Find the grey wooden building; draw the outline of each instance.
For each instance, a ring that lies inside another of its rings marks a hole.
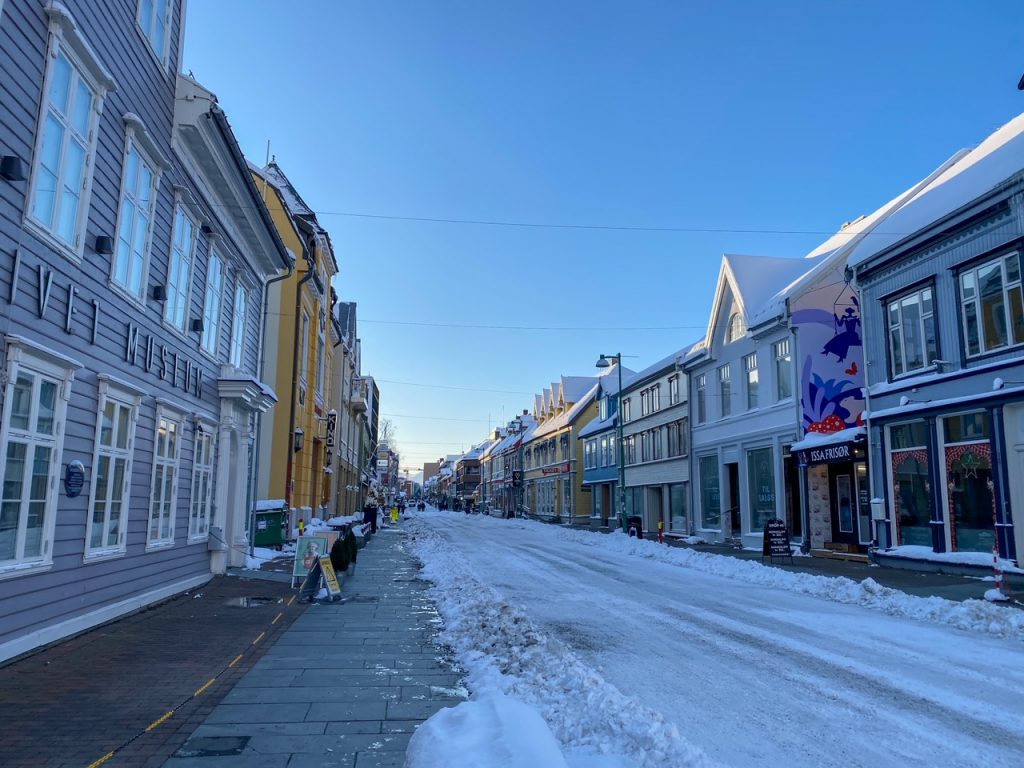
[[[1004,126],[971,151],[955,154],[910,201],[860,244],[850,257],[863,308],[867,370],[869,439],[872,495],[882,557],[891,562],[944,561],[992,566],[994,546],[1002,558],[1016,561],[1024,541],[1013,511],[1024,510],[1024,295],[1021,276],[1024,223],[1024,114]]]
[[[3,398],[0,435],[0,661],[196,586],[243,558],[253,472],[254,419],[276,400],[258,375],[266,279],[289,268],[290,260],[263,206],[230,127],[213,94],[180,74],[183,0],[64,0],[3,0],[0,6],[0,293],[0,392]]]

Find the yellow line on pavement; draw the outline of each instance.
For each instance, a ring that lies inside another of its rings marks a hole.
[[[255,645],[259,643],[261,639],[266,635],[265,631],[260,633],[252,643],[252,645]]]
[[[233,667],[243,658],[243,654],[240,654],[237,656],[229,663],[228,668],[232,668]]]
[[[296,599],[295,595],[292,595],[287,604],[287,606],[291,606],[295,600]]]
[[[87,768],[96,768],[109,760],[115,754],[113,750],[99,759],[90,764]]]
[[[276,624],[279,619],[283,616],[283,612],[279,612],[276,617],[275,617],[271,623],[272,625]]]
[[[212,678],[209,680],[195,692],[194,697],[198,697],[201,694],[215,682],[217,678]]]
[[[146,728],[146,732],[150,732],[156,728],[174,715],[174,710],[170,710],[161,717],[152,723]]]

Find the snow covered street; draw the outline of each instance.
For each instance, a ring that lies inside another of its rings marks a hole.
[[[453,647],[474,697],[500,691],[535,708],[547,722],[571,766],[680,766],[720,764],[738,766],[1017,766],[1024,747],[1024,612],[975,600],[960,604],[902,595],[874,584],[793,573],[736,560],[630,540],[621,534],[601,535],[527,521],[431,512],[406,520],[409,549],[424,561],[424,576],[432,582],[445,627],[440,640]]]

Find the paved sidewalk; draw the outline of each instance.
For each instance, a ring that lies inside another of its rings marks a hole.
[[[400,546],[405,533],[393,529],[380,531],[359,554],[356,574],[342,582],[343,603],[311,605],[194,732],[192,736],[164,766],[171,768],[387,768],[403,766],[407,744],[415,727],[441,708],[458,704],[466,693],[459,688],[460,677],[431,638],[441,622],[426,594],[428,585],[418,577],[418,563]]]
[[[238,680],[306,607],[286,604],[292,594],[287,585],[234,577],[217,577],[204,586],[0,667],[0,764],[6,768],[85,768],[109,755],[103,766],[158,767],[180,746]]]

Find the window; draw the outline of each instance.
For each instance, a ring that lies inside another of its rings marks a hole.
[[[928,447],[929,429],[924,421],[889,426],[888,454],[892,485],[892,498],[898,520],[897,532],[899,544],[932,547],[932,509],[933,499],[929,468],[930,451]]]
[[[749,499],[749,507],[751,511],[750,531],[754,532],[763,529],[768,520],[773,519],[776,515],[776,499],[773,452],[772,448],[768,447],[751,450],[747,452],[748,464],[747,468]]]
[[[746,374],[746,384],[747,410],[758,408],[758,385],[759,384],[756,352],[744,357],[744,367]]]
[[[727,365],[718,369],[719,377],[720,414],[722,418],[731,415],[731,380],[730,367]]]
[[[1024,344],[1024,297],[1022,291],[1020,260],[1020,253],[1012,253],[963,272],[960,276],[961,292],[961,313],[968,356],[974,356],[1009,346]]]
[[[597,466],[595,457],[596,455],[597,445],[596,440],[587,440],[585,444],[584,465],[586,469],[594,468]]]
[[[166,66],[168,60],[169,0],[139,0],[137,19],[139,26],[159,61]]]
[[[21,572],[34,566],[45,567],[52,563],[52,546],[57,497],[57,477],[59,473],[67,400],[75,364],[14,341],[9,341],[3,409],[3,462],[0,468],[0,571],[13,570]]]
[[[189,541],[207,539],[211,514],[214,458],[214,432],[211,426],[204,428],[197,428],[196,433],[189,528]]]
[[[773,344],[772,348],[775,364],[776,392],[776,402],[792,397],[793,392],[792,383],[792,362],[789,339],[785,339]]]
[[[631,420],[630,415],[630,400],[631,399],[627,398],[622,401],[622,415],[623,423],[627,423]]]
[[[726,343],[731,343],[736,341],[744,336],[744,331],[742,318],[737,311],[730,316],[728,325]]]
[[[300,330],[300,379],[301,383],[304,388],[308,381],[309,343],[310,315],[303,309]]]
[[[679,393],[679,376],[673,376],[668,379],[670,405],[678,404],[680,400]]]
[[[624,438],[625,446],[625,461],[627,465],[636,464],[636,445],[635,436],[628,436]]]
[[[326,311],[321,309],[320,319],[318,331],[316,353],[316,372],[315,393],[318,400],[322,401],[324,389],[325,371],[325,343],[326,321]]]
[[[158,179],[152,164],[143,156],[130,131],[124,158],[120,203],[118,211],[117,240],[113,261],[113,282],[139,301],[145,298],[145,286],[148,267],[148,251],[152,229],[153,210]]]
[[[194,256],[196,241],[195,235],[196,227],[195,223],[185,211],[180,201],[175,207],[174,222],[168,270],[167,298],[164,309],[164,320],[183,334],[186,330],[191,280],[191,268]]]
[[[642,463],[652,459],[651,444],[651,437],[650,433],[645,431],[645,432],[640,433],[640,443],[641,447],[640,454],[640,459]]]
[[[663,458],[662,435],[663,427],[658,427],[651,431],[651,440],[652,460],[659,460]]]
[[[683,456],[687,454],[686,431],[687,423],[685,419],[672,423],[667,426],[668,436],[668,457],[674,457]]]
[[[96,143],[98,117],[105,92],[112,84],[99,63],[81,55],[90,51],[78,37],[74,21],[56,9],[51,15],[50,46],[33,164],[28,220],[37,225],[60,245],[77,257],[81,257]]]
[[[645,416],[651,413],[651,409],[649,399],[649,394],[648,390],[642,390],[641,393],[641,416]]]
[[[247,321],[247,310],[248,304],[247,293],[241,285],[236,285],[230,350],[230,363],[237,368],[241,368],[244,361],[244,351]]]
[[[616,437],[613,435],[609,435],[608,440],[608,466],[618,466],[618,455],[616,451]]]
[[[207,273],[206,289],[204,303],[203,326],[201,344],[202,348],[212,355],[216,355],[218,340],[218,330],[219,326],[224,277],[222,260],[216,252],[211,249]]]
[[[93,463],[91,507],[86,534],[86,558],[124,553],[126,518],[129,507],[129,495],[135,432],[142,396],[140,392],[118,386],[102,375],[99,380],[99,402]]]
[[[147,542],[149,547],[173,545],[180,448],[181,417],[164,406],[158,406],[156,424],[151,491],[151,502]]]
[[[720,490],[719,485],[718,457],[714,455],[700,457],[698,461],[700,488],[701,514],[701,527],[715,529],[721,526]]]
[[[889,302],[886,310],[887,320],[891,376],[898,376],[917,370],[931,367],[937,355],[935,322],[932,295],[932,289],[927,287]]]
[[[704,423],[706,420],[706,375],[702,373],[696,376],[695,381],[695,385],[697,412],[697,423]]]
[[[660,384],[656,384],[650,390],[650,410],[652,413],[660,410]]]

